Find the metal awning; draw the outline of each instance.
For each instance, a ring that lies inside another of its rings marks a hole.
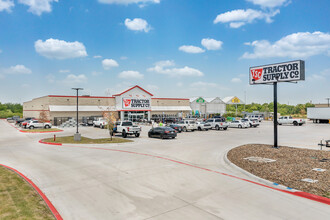
[[[191,107],[189,106],[151,106],[151,111],[163,111],[161,112],[166,111],[192,111]]]

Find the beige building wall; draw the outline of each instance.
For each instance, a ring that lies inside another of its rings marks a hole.
[[[152,98],[151,101],[151,105],[154,106],[190,106],[190,102],[189,99],[173,99],[157,98]]]

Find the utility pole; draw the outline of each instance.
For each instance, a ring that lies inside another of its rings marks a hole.
[[[330,98],[326,98],[326,99],[328,102],[328,107],[330,107]]]
[[[78,115],[79,117],[78,112],[79,112],[78,107],[79,106],[78,101],[78,96],[79,98],[78,94],[79,90],[83,90],[83,88],[73,88],[71,89],[76,90],[76,98],[77,102],[76,109],[77,107],[76,114],[76,134],[74,134],[74,141],[81,141],[81,134],[79,134],[78,127],[79,119]]]

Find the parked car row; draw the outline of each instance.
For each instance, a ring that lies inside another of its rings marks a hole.
[[[29,129],[40,128],[48,129],[52,127],[52,124],[49,122],[43,122],[32,117],[28,117],[23,119],[19,118],[16,118],[15,122],[15,126],[16,125],[25,129]],[[12,120],[14,119],[10,118],[6,120]]]

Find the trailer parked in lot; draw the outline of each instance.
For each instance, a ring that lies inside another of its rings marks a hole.
[[[311,108],[307,108],[307,118],[313,121],[313,123],[329,123],[330,119],[330,107],[315,107]]]

